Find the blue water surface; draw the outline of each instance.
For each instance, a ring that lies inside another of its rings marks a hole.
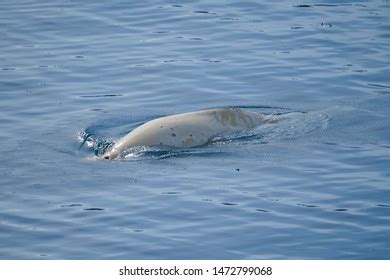
[[[390,259],[390,2],[386,0],[360,1],[339,0],[315,1],[222,1],[215,0],[153,1],[7,0],[0,4],[0,155],[0,259]],[[97,160],[95,154],[107,144],[144,122],[160,116],[204,109],[229,106],[240,107],[266,114],[288,114],[285,121],[261,127],[249,133],[189,150],[158,150],[142,147],[124,159],[115,161]],[[86,135],[92,135],[84,145],[78,148]]]

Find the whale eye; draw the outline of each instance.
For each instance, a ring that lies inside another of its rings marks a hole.
[[[104,159],[110,159],[110,157],[109,156],[105,156]]]

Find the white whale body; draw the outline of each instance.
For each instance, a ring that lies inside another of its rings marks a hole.
[[[275,121],[275,116],[269,115],[265,115],[236,108],[220,108],[173,115],[159,118],[149,121],[136,128],[120,139],[100,157],[104,159],[115,159],[129,148],[139,146],[166,146],[180,148],[189,148],[204,145],[217,136],[225,133],[252,129],[262,124]]]

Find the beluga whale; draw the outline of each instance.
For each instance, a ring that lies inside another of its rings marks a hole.
[[[118,158],[129,148],[140,146],[160,146],[178,148],[190,148],[204,145],[208,143],[217,136],[232,132],[238,132],[252,129],[262,124],[276,121],[278,116],[272,115],[266,115],[237,108],[218,108],[166,116],[151,120],[137,127],[126,135],[121,138],[105,151],[100,158],[110,160]]]

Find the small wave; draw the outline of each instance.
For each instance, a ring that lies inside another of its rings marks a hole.
[[[102,94],[98,95],[79,95],[80,98],[100,98],[115,97],[119,97],[124,95],[121,94]]]
[[[159,147],[143,146],[138,147],[134,147],[130,148],[123,153],[119,158],[119,160],[132,161],[148,159],[159,160],[171,158],[182,158],[194,156],[201,157],[201,156],[206,157],[216,156],[217,155],[222,154],[222,152],[215,149],[210,148],[198,147],[188,149],[184,149],[168,147]]]

